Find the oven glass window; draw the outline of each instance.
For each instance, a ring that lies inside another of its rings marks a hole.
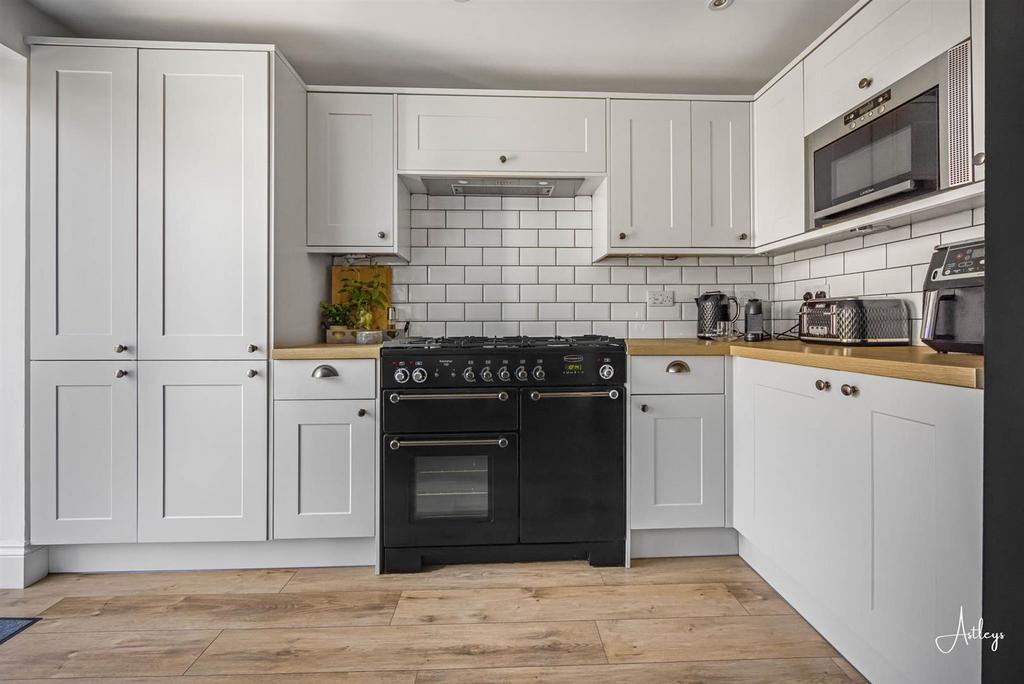
[[[933,89],[893,109],[859,124],[851,132],[814,152],[814,219],[823,219],[885,198],[901,199],[910,194],[934,191],[938,186],[939,133],[938,128],[938,90]]]
[[[490,514],[490,458],[484,455],[432,456],[415,457],[413,467],[413,519],[460,518],[488,518]]]

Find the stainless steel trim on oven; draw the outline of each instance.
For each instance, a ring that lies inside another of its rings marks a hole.
[[[454,447],[461,446],[496,446],[500,448],[507,448],[509,444],[509,440],[505,437],[501,437],[496,439],[476,439],[454,440],[406,440],[392,439],[389,443],[390,450],[397,450],[404,447],[440,447],[450,446]]]
[[[620,394],[618,390],[614,389],[607,391],[588,391],[548,392],[544,393],[536,391],[530,393],[530,399],[534,401],[538,401],[542,399],[557,398],[606,398],[614,400],[619,398]]]
[[[867,193],[861,196],[819,211],[813,213],[813,219],[820,219],[858,207],[888,197],[912,191],[918,186],[915,180],[908,180],[901,183],[875,191]]]
[[[403,401],[424,401],[447,400],[497,400],[503,402],[508,401],[510,395],[506,392],[502,391],[495,393],[448,393],[426,394],[407,394],[391,393],[389,396],[389,403],[396,404]]]

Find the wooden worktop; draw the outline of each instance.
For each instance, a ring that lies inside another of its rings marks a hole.
[[[277,360],[332,360],[355,359],[378,359],[382,344],[326,344],[322,343],[292,347],[278,347],[273,350],[272,359]]]
[[[654,355],[711,355],[732,356],[888,377],[980,389],[984,386],[984,356],[962,354],[940,354],[924,346],[858,347],[821,344],[807,344],[797,341],[774,340],[760,343],[706,341],[694,339],[637,339],[627,341],[628,354],[637,356]]]

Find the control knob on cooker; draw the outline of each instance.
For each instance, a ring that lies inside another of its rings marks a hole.
[[[409,371],[405,368],[399,368],[394,371],[394,377],[395,381],[401,384],[406,383],[409,379],[410,375]]]
[[[603,364],[599,369],[599,374],[602,379],[608,380],[612,378],[614,374],[614,367],[609,364]]]
[[[483,367],[480,372],[480,379],[486,382],[490,382],[493,381],[493,375],[492,371],[490,367]]]
[[[475,382],[476,378],[475,371],[471,368],[466,368],[463,373],[463,377],[466,382]]]
[[[542,366],[538,366],[533,367],[532,374],[534,379],[539,381],[544,380],[546,374]]]
[[[508,382],[511,378],[511,374],[507,366],[502,366],[498,371],[497,375],[499,380],[503,382]]]
[[[515,375],[516,379],[520,381],[524,381],[528,380],[529,376],[525,366],[520,366],[515,370]]]
[[[412,378],[414,382],[418,383],[422,383],[426,380],[428,375],[426,370],[422,368],[415,368],[412,373]]]

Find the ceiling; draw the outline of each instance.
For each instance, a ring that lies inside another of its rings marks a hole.
[[[336,85],[730,94],[752,94],[851,6],[857,0],[737,0],[725,11],[710,11],[704,0],[28,0],[84,37],[267,43],[277,44],[309,84]]]

